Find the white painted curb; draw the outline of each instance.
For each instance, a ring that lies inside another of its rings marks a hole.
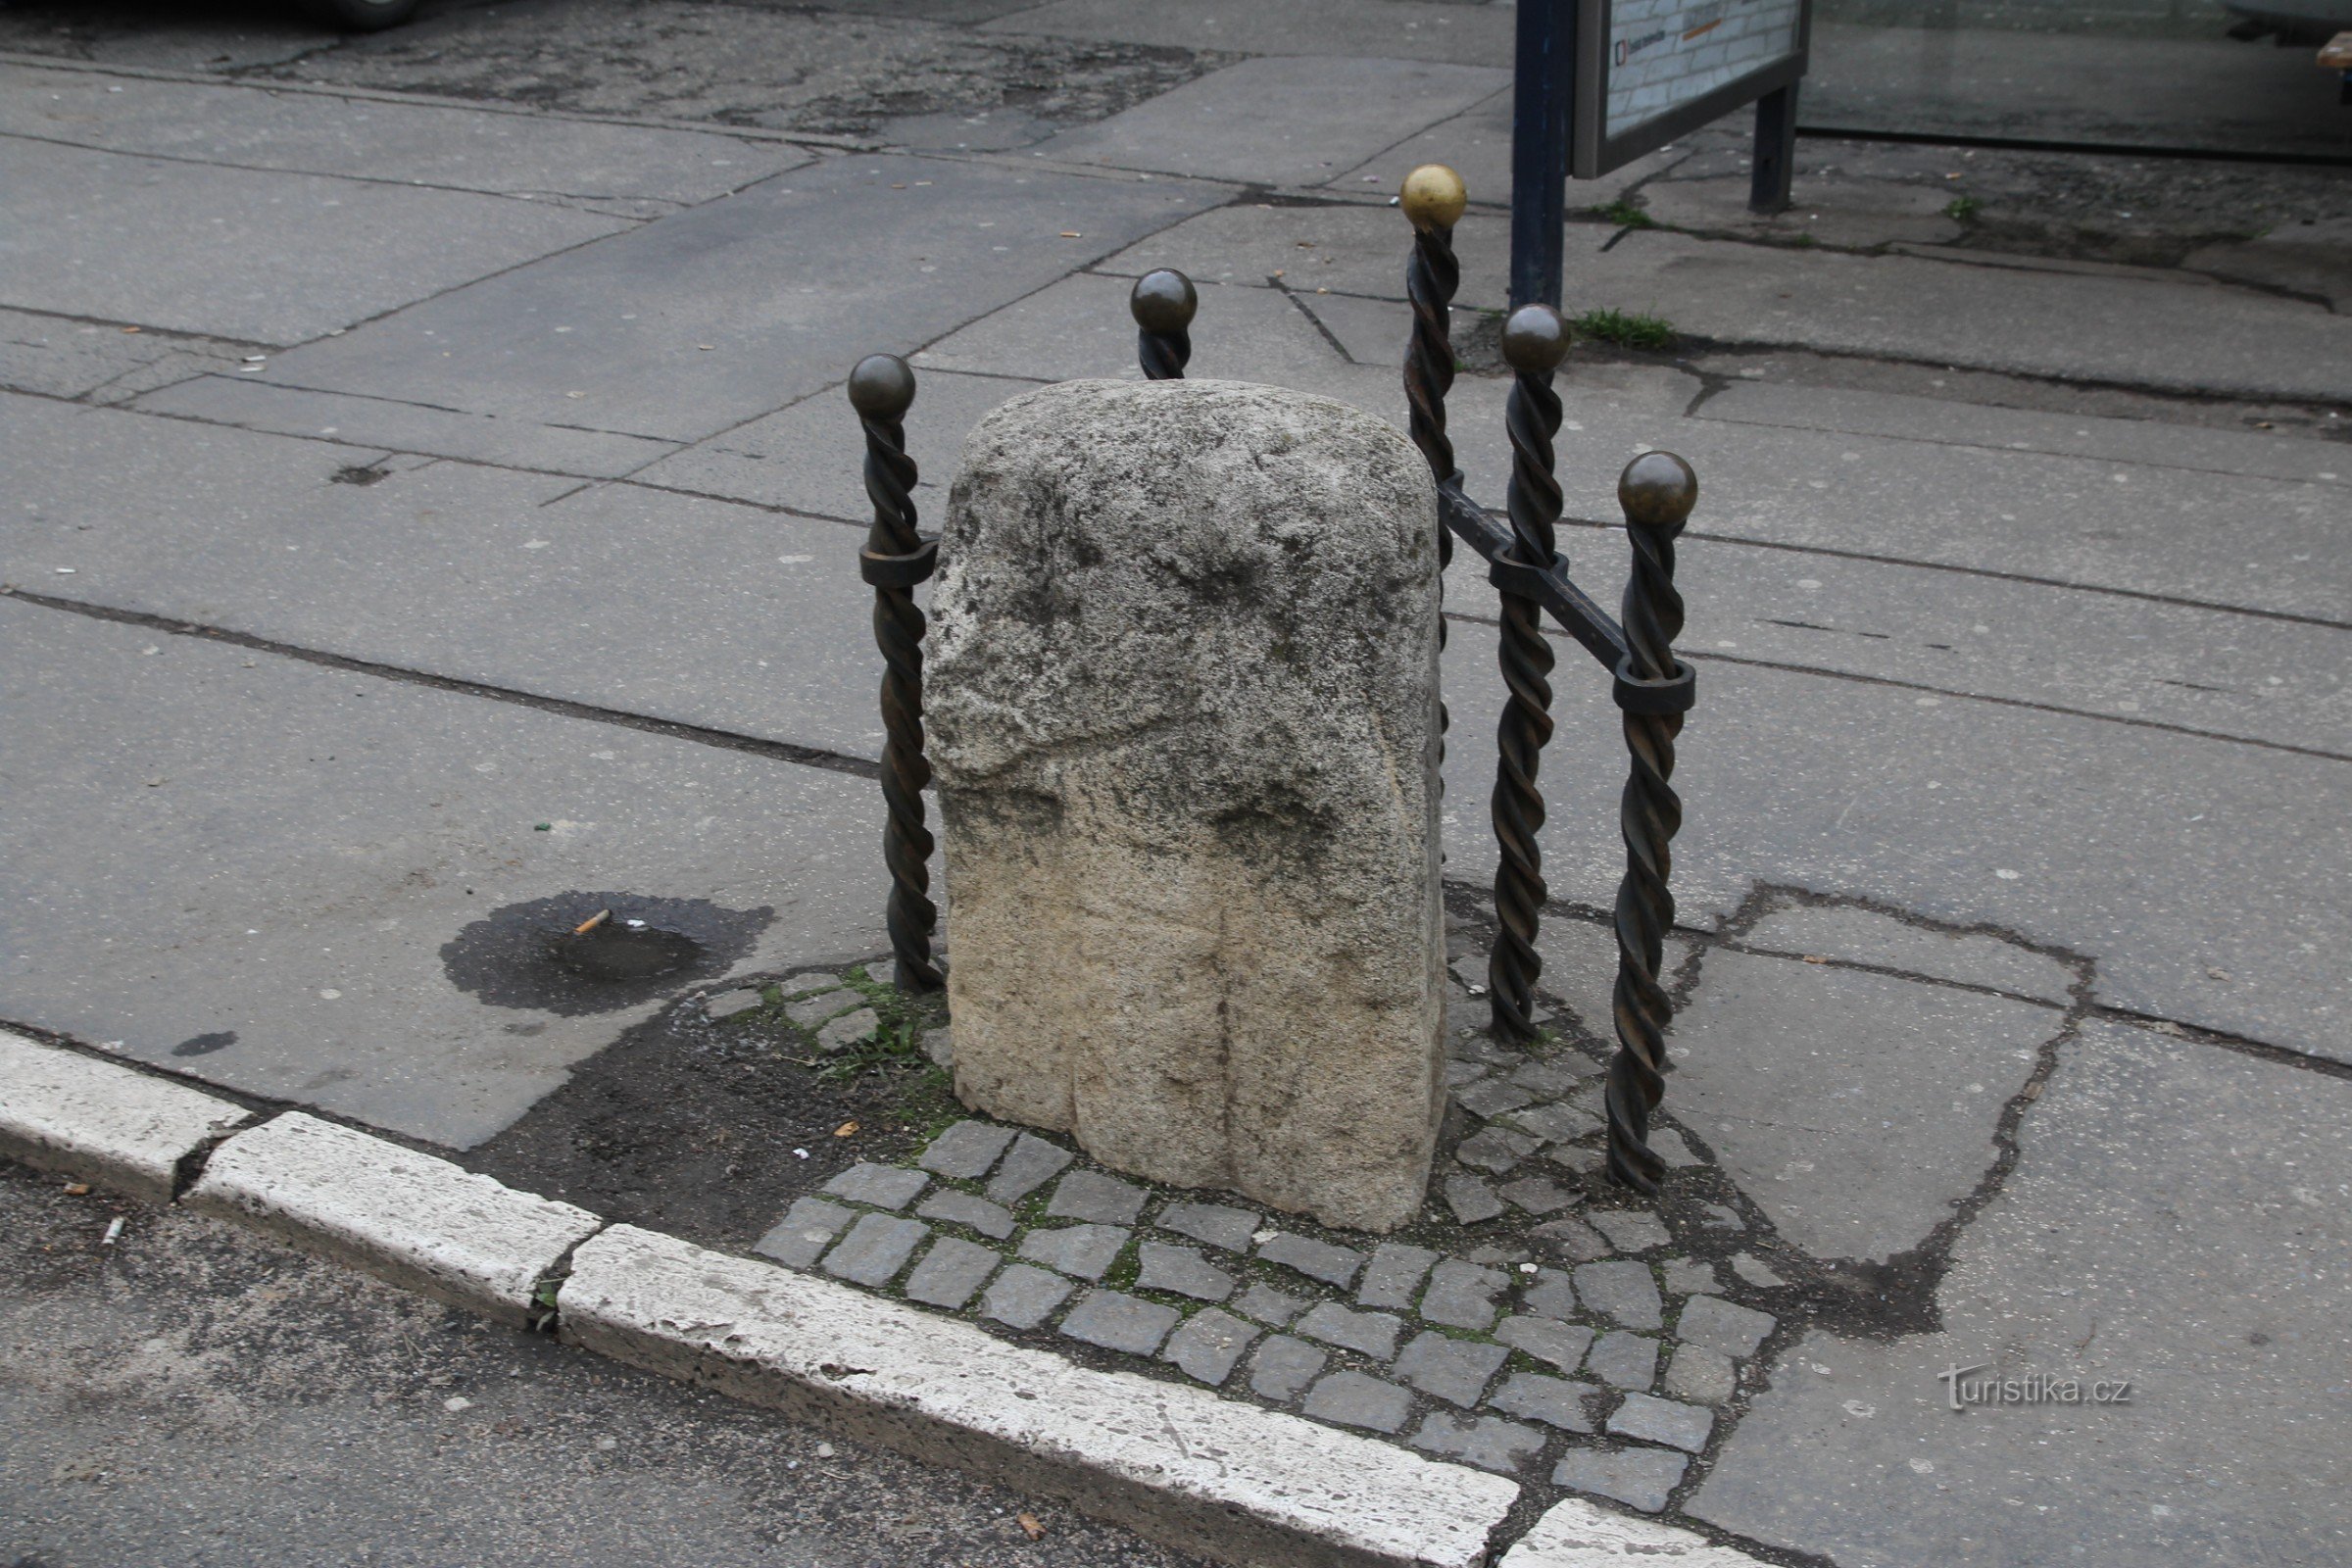
[[[1171,1382],[1087,1368],[851,1288],[620,1225],[580,1247],[562,1296],[561,1333],[566,1341],[648,1369],[837,1425],[881,1446],[1061,1496],[1171,1545],[1242,1563],[1476,1568],[1520,1491],[1514,1482]]]
[[[526,1323],[539,1286],[570,1255],[558,1320],[565,1341],[618,1360],[833,1425],[883,1446],[1052,1495],[1173,1546],[1254,1568],[1478,1568],[1520,1492],[1516,1482],[1180,1384],[1088,1368],[829,1281],[629,1227],[503,1185],[439,1158],[299,1112],[288,1112],[220,1142],[182,1202],[508,1324]],[[183,1086],[0,1031],[0,1153],[168,1203],[180,1163],[249,1116],[239,1107]],[[1572,1497],[1551,1507],[1498,1568],[1764,1568],[1757,1558],[1654,1521],[1627,1518]]]
[[[1552,1507],[1503,1557],[1499,1568],[1769,1568],[1761,1560],[1734,1548],[1716,1545],[1690,1532],[1655,1522],[1607,1513],[1571,1498]]]
[[[173,1082],[0,1031],[0,1152],[28,1165],[89,1179],[159,1204],[172,1201],[179,1163],[214,1140],[250,1120],[245,1108]]]
[[[529,1322],[535,1291],[570,1250],[602,1226],[601,1218],[580,1208],[514,1190],[442,1159],[298,1112],[289,1112],[221,1143],[183,1200],[193,1209],[239,1222],[416,1291],[519,1327]]]

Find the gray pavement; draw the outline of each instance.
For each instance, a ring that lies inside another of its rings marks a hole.
[[[1177,1568],[1188,1561],[1054,1502],[985,1485],[502,1327],[192,1214],[64,1193],[55,1179],[0,1167],[0,1253],[10,1285],[0,1303],[0,1549],[14,1565],[169,1564],[196,1568],[261,1563],[439,1565],[527,1560],[615,1568],[685,1564],[854,1568],[876,1564],[1075,1564],[1085,1568]],[[114,1245],[100,1239],[118,1214],[126,1226]]]
[[[1137,373],[1123,295],[1141,270],[1180,265],[1203,284],[1192,372],[1316,390],[1400,422],[1403,223],[1385,199],[1413,161],[1447,158],[1470,176],[1453,428],[1472,490],[1499,503],[1508,463],[1491,313],[1504,303],[1508,8],[1369,0],[1114,4],[890,0],[821,10],[708,0],[435,3],[413,29],[336,42],[257,5],[207,22],[128,1],[0,11],[0,138],[18,220],[0,234],[0,1018],[459,1150],[483,1146],[684,990],[880,950],[877,747],[857,431],[838,383],[862,352],[906,352],[922,376],[908,433],[936,520],[963,432],[993,406],[1046,380]],[[1690,457],[1703,488],[1681,560],[1702,702],[1681,740],[1681,1031],[1669,1105],[1738,1197],[1747,1257],[1788,1321],[1667,1508],[1719,1538],[1837,1564],[2331,1561],[2343,1555],[2340,1248],[2334,1102],[2352,1055],[2350,695],[2352,460],[2344,172],[1805,140],[1795,213],[1747,220],[1738,133],[1715,129],[1572,193],[1570,301],[1665,318],[1666,352],[1581,345],[1563,378],[1564,546],[1597,597],[1615,597],[1615,471],[1650,445]],[[880,1561],[1158,1559],[1060,1519],[1034,1549],[959,1481],[908,1465],[873,1471],[865,1513],[774,1502],[773,1470],[689,1476],[695,1445],[750,1444],[757,1419],[695,1404],[644,1468],[508,1445],[495,1473],[546,1507],[463,1510],[430,1542],[391,1519],[395,1494],[485,1450],[458,1416],[369,1384],[418,1309],[169,1217],[133,1226],[167,1245],[109,1305],[90,1304],[106,1266],[0,1293],[29,1367],[6,1386],[31,1474],[117,1478],[11,1486],[9,1547],[61,1561],[153,1558],[190,1511],[223,1534],[183,1560],[331,1559],[373,1537],[382,1560]],[[295,1332],[250,1310],[207,1365],[222,1409],[285,1413],[205,1464],[66,1391],[122,1385],[193,1259],[359,1315],[320,1396],[295,1408],[254,1349]],[[1576,1028],[1606,1030],[1607,938],[1624,752],[1600,674],[1563,638],[1545,831],[1550,975]],[[1465,554],[1449,580],[1447,873],[1467,899],[1492,871],[1493,594]],[[665,909],[701,946],[690,972],[599,999],[550,973],[535,944],[584,898]],[[1943,1410],[1936,1371],[1972,1362],[2135,1379],[2130,1407]],[[1814,113],[1864,113],[1853,65],[1921,46],[1846,7],[1826,30]],[[2004,123],[2078,78],[2077,131],[2134,99],[2040,31]],[[563,1428],[587,1372],[471,1335],[488,1375],[535,1390],[518,1431]],[[2270,91],[2281,50],[2239,54],[2188,106],[2212,125]],[[1983,80],[2002,20],[1972,10],[1947,41],[1945,85]],[[597,1421],[687,1396],[604,1373]],[[287,1505],[241,1521],[226,1502],[284,1466]],[[34,1235],[68,1223],[8,1176]],[[310,1465],[314,1440],[363,1462]]]

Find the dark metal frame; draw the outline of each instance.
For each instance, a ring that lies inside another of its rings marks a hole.
[[[1661,1101],[1671,1004],[1659,967],[1673,917],[1670,848],[1682,815],[1672,784],[1676,739],[1695,697],[1694,672],[1673,654],[1685,613],[1674,584],[1675,543],[1697,497],[1696,478],[1683,459],[1653,451],[1626,467],[1618,488],[1634,562],[1615,619],[1571,580],[1553,532],[1563,510],[1553,445],[1562,417],[1552,372],[1567,351],[1567,328],[1549,305],[1526,306],[1505,324],[1504,347],[1516,374],[1505,416],[1514,458],[1504,516],[1493,515],[1467,495],[1446,428],[1446,399],[1455,375],[1448,314],[1460,271],[1451,244],[1462,194],[1452,172],[1432,169],[1433,186],[1406,189],[1416,236],[1406,274],[1413,322],[1403,375],[1410,434],[1432,471],[1439,506],[1441,581],[1455,537],[1479,553],[1501,599],[1501,663],[1508,696],[1498,729],[1499,769],[1492,809],[1500,854],[1495,889],[1499,932],[1489,966],[1493,1033],[1515,1042],[1535,1039],[1534,989],[1543,969],[1535,939],[1547,897],[1537,839],[1544,817],[1537,761],[1549,734],[1553,647],[1542,624],[1548,615],[1610,673],[1630,758],[1619,816],[1628,858],[1615,903],[1619,963],[1613,1008],[1618,1047],[1606,1080],[1608,1169],[1614,1181],[1654,1194],[1664,1165],[1646,1143],[1650,1117]],[[913,372],[898,358],[874,355],[856,368],[848,386],[866,437],[865,480],[875,516],[860,569],[876,593],[875,630],[883,656],[885,855],[892,876],[888,916],[901,989],[931,990],[944,982],[930,953],[937,912],[927,895],[931,836],[923,824],[922,617],[910,595],[936,566],[937,537],[917,533],[903,420],[915,393]],[[1182,379],[1198,295],[1184,274],[1163,269],[1139,280],[1131,297],[1140,364],[1149,379]]]
[[[1749,207],[1758,214],[1776,214],[1789,206],[1798,85],[1809,65],[1812,0],[1800,4],[1794,52],[1617,136],[1609,136],[1605,125],[1611,0],[1520,0],[1517,16],[1514,92],[1511,304],[1560,304],[1567,179],[1598,176],[1752,102],[1758,107]]]

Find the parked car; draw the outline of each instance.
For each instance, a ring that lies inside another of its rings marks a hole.
[[[2231,36],[2250,39],[2274,34],[2281,45],[2325,43],[2334,33],[2352,29],[2352,0],[2220,0],[2224,8],[2241,18]]]
[[[417,9],[420,0],[303,0],[306,10],[318,21],[347,30],[369,31],[390,27],[408,20]]]

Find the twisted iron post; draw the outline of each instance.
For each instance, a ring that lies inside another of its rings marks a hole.
[[[1452,246],[1452,230],[1466,207],[1466,189],[1457,172],[1443,165],[1424,165],[1410,172],[1402,185],[1398,203],[1414,227],[1414,244],[1405,278],[1413,320],[1403,375],[1410,436],[1425,458],[1437,482],[1461,480],[1452,446],[1446,432],[1446,399],[1455,379],[1455,361],[1450,342],[1449,306],[1459,284],[1460,268]],[[1441,563],[1451,558],[1450,530],[1440,530]]]
[[[1499,853],[1494,888],[1497,933],[1488,965],[1492,1030],[1499,1038],[1520,1042],[1534,1040],[1533,991],[1543,963],[1534,944],[1547,890],[1542,874],[1540,835],[1546,813],[1538,778],[1542,751],[1552,733],[1550,677],[1555,656],[1544,629],[1542,606],[1510,568],[1567,569],[1556,549],[1555,528],[1564,501],[1554,473],[1553,440],[1562,420],[1562,404],[1551,386],[1552,374],[1569,350],[1567,326],[1552,307],[1524,305],[1507,318],[1502,335],[1503,354],[1517,375],[1505,412],[1513,464],[1506,499],[1514,542],[1494,564],[1494,579],[1501,590],[1500,667],[1509,695],[1497,731],[1498,764],[1491,810]]]
[[[1649,1116],[1662,1099],[1671,1004],[1659,977],[1663,938],[1674,922],[1670,847],[1681,822],[1681,801],[1670,786],[1677,740],[1695,689],[1690,667],[1675,659],[1672,644],[1684,625],[1684,603],[1674,586],[1675,543],[1697,498],[1697,479],[1688,463],[1670,453],[1651,452],[1637,458],[1622,473],[1618,492],[1633,552],[1633,569],[1623,597],[1622,621],[1629,651],[1615,672],[1614,699],[1621,709],[1631,766],[1621,801],[1621,830],[1628,857],[1614,910],[1619,959],[1613,1009],[1619,1048],[1610,1065],[1605,1093],[1609,1173],[1614,1182],[1653,1195],[1665,1166],[1647,1143]]]
[[[920,793],[932,774],[924,751],[921,645],[927,623],[911,590],[933,573],[938,542],[919,535],[912,493],[918,470],[905,449],[904,419],[916,394],[915,375],[903,359],[879,353],[859,361],[848,379],[848,395],[862,423],[866,448],[863,476],[875,516],[859,560],[861,575],[875,590],[874,632],[886,667],[879,697],[886,735],[880,773],[887,809],[883,854],[892,881],[885,917],[896,959],[896,987],[903,991],[936,991],[944,981],[931,950],[938,910],[928,895],[928,861],[934,847]]]
[[[1142,276],[1131,290],[1130,311],[1138,326],[1138,359],[1145,375],[1152,380],[1181,379],[1191,354],[1189,327],[1197,312],[1198,298],[1194,283],[1182,271],[1160,268]]]
[[[1455,360],[1450,341],[1450,303],[1459,285],[1459,266],[1452,247],[1452,230],[1466,207],[1466,186],[1456,172],[1446,165],[1419,165],[1405,177],[1397,201],[1414,228],[1414,244],[1405,278],[1413,318],[1403,375],[1410,435],[1440,485],[1459,485],[1461,477],[1446,427],[1446,399],[1455,378]],[[1441,519],[1437,532],[1438,601],[1437,646],[1441,661],[1448,638],[1443,608],[1445,576],[1453,555],[1452,530]],[[1441,695],[1438,705],[1438,789],[1443,793],[1443,766],[1450,713]]]

